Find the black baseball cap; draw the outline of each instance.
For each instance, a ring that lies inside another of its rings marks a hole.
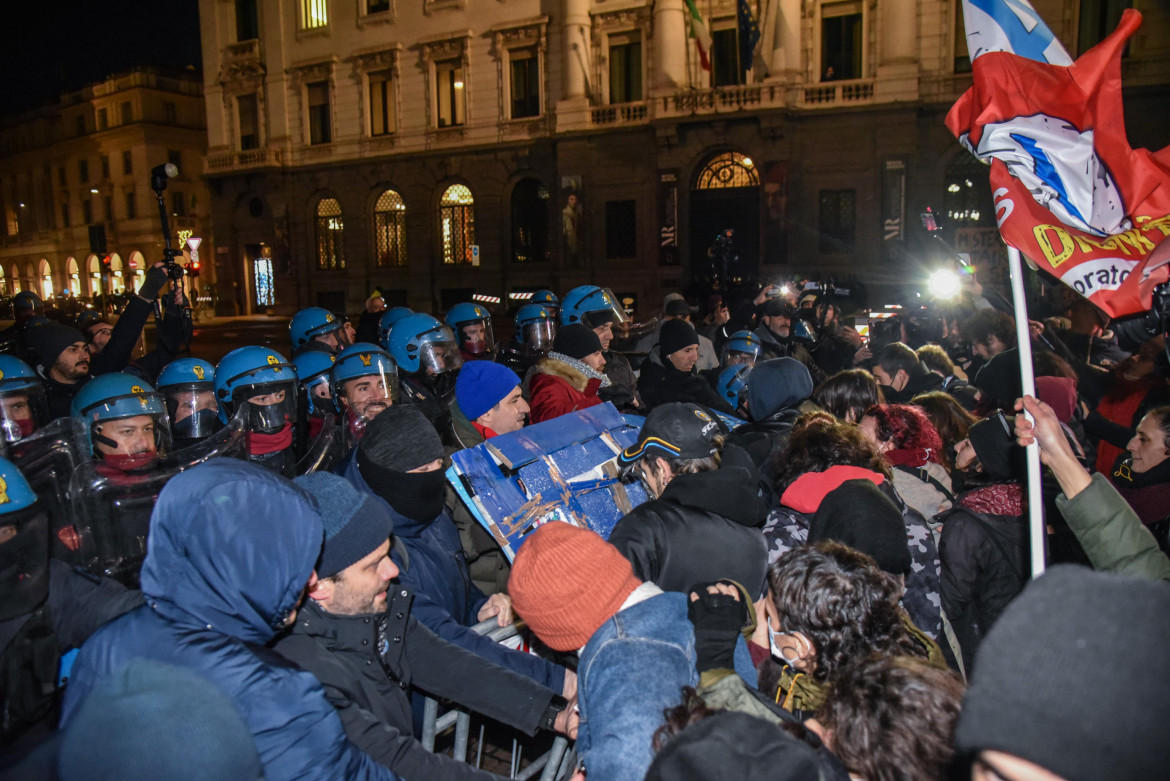
[[[618,463],[622,465],[630,464],[640,459],[649,452],[658,456],[678,458],[704,458],[716,453],[716,447],[712,439],[724,430],[714,415],[695,403],[670,403],[654,408],[647,417],[639,434],[638,441],[619,455]]]

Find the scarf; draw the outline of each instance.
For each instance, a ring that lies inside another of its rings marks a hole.
[[[555,351],[549,351],[547,357],[565,364],[578,371],[590,379],[595,379],[600,381],[600,387],[609,387],[611,384],[609,377],[602,373],[596,371],[581,361]]]
[[[1146,377],[1131,381],[1116,375],[1112,389],[1101,400],[1096,409],[1099,414],[1110,421],[1132,429],[1138,421],[1134,420],[1138,409],[1145,398],[1152,389],[1162,383],[1158,379]],[[1102,439],[1098,445],[1096,471],[1107,474],[1120,453],[1124,453],[1124,450]]]
[[[1134,473],[1128,452],[1123,452],[1117,459],[1112,470],[1108,473],[1109,479],[1121,495],[1137,514],[1144,524],[1157,523],[1170,515],[1170,458],[1143,473]]]
[[[1021,485],[1017,483],[1001,483],[975,489],[963,495],[959,500],[959,504],[966,508],[977,512],[991,515],[1012,516],[1019,516],[1023,514],[1023,493]]]
[[[293,439],[293,425],[286,422],[278,432],[270,434],[258,432],[248,432],[247,437],[247,445],[248,453],[253,456],[261,456],[284,450],[291,446]]]
[[[917,469],[924,466],[933,459],[934,454],[930,448],[914,448],[912,449],[894,449],[886,451],[883,455],[891,466],[904,466]]]

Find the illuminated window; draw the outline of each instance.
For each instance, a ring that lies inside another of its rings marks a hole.
[[[299,0],[300,6],[300,25],[302,30],[318,29],[328,26],[327,0]]]
[[[640,31],[609,35],[609,103],[614,104],[638,101],[643,100],[642,85],[642,44]]]
[[[258,103],[256,94],[241,95],[237,99],[239,123],[239,136],[240,150],[244,151],[256,149],[260,147],[259,132]]]
[[[454,59],[435,62],[436,87],[437,127],[461,126],[465,120],[465,104],[464,75],[461,60]]]
[[[386,190],[381,194],[376,203],[374,213],[376,267],[406,266],[405,237],[405,204],[400,194],[392,190]]]
[[[309,127],[309,144],[325,144],[331,142],[331,128],[329,84],[326,80],[309,84],[306,87]]]
[[[475,243],[474,216],[474,199],[470,190],[465,185],[457,184],[449,187],[443,194],[440,204],[440,227],[443,252],[443,263],[448,264],[470,264],[472,260],[472,247]]]
[[[395,130],[394,97],[394,90],[392,71],[388,70],[369,74],[370,136],[379,136],[392,134]]]
[[[945,192],[943,196],[943,228],[995,227],[996,223],[989,180],[986,166],[972,155],[964,152],[957,155],[947,167],[945,174]]]
[[[324,270],[344,270],[346,266],[344,251],[344,227],[342,210],[338,201],[333,198],[322,198],[317,205],[316,232],[318,268]]]
[[[701,190],[752,187],[759,186],[759,178],[756,164],[749,158],[739,152],[725,152],[714,156],[700,171],[696,179],[695,189]]]
[[[509,51],[510,66],[511,118],[535,117],[540,115],[540,87],[539,60],[536,48],[526,48]]]

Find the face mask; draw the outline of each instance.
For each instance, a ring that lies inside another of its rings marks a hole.
[[[172,427],[174,435],[177,439],[197,439],[209,436],[219,428],[218,414],[215,410],[201,409],[184,419],[174,423]]]
[[[30,435],[36,431],[36,422],[32,417],[21,420],[17,420],[3,419],[2,424],[4,438],[9,442],[16,442]]]
[[[791,668],[795,670],[797,660],[789,659],[780,649],[776,639],[776,634],[784,634],[781,632],[776,632],[768,628],[771,655]]]
[[[119,472],[137,472],[146,470],[154,466],[158,460],[158,456],[156,450],[148,453],[136,454],[106,454],[102,456],[102,462],[107,466]]]

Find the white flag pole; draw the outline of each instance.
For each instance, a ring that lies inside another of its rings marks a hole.
[[[1028,313],[1024,290],[1023,271],[1020,253],[1016,248],[1008,246],[1008,257],[1015,318],[1018,353],[1020,364],[1023,395],[1036,396]],[[1026,454],[1031,560],[1032,578],[1038,577],[1045,572],[1046,526],[1044,517],[1041,479],[1041,466],[1039,445],[1034,442],[1025,449]],[[1032,416],[1022,411],[1027,416],[1030,421]]]

